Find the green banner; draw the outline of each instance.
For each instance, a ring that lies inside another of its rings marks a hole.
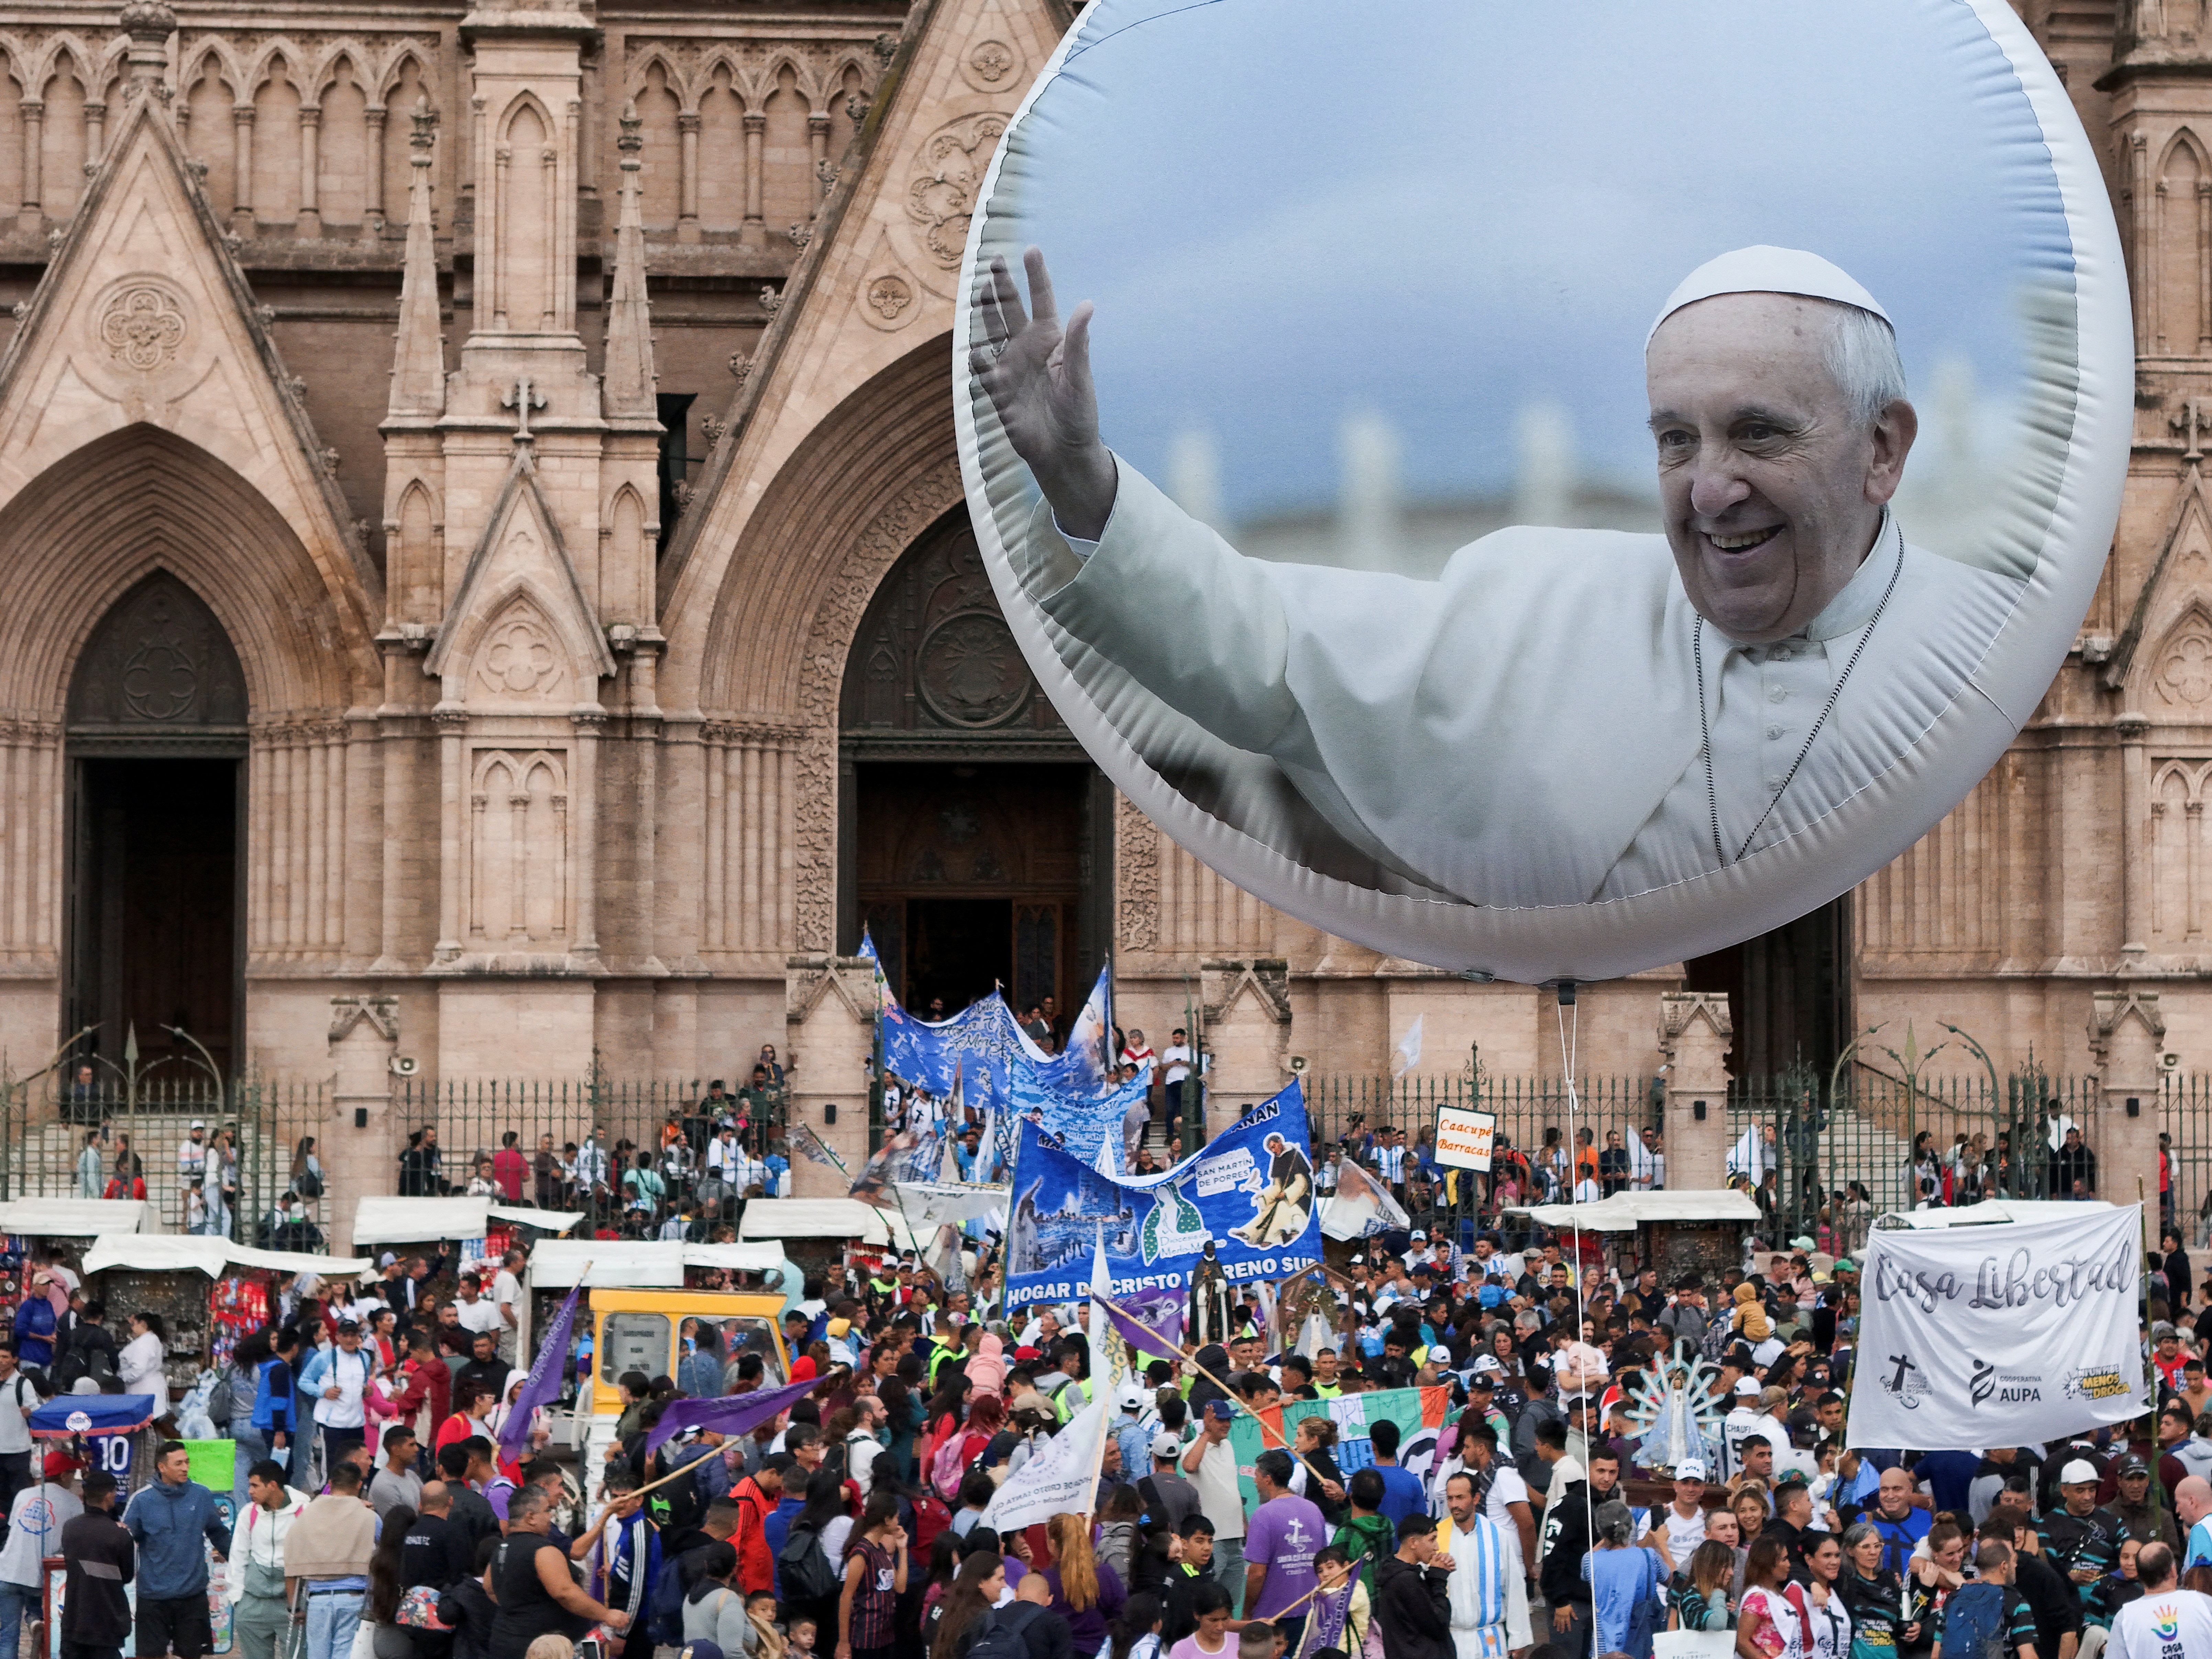
[[[1370,1391],[1326,1401],[1286,1401],[1262,1413],[1269,1427],[1263,1431],[1261,1418],[1241,1410],[1231,1423],[1230,1440],[1237,1458],[1240,1491],[1249,1506],[1258,1499],[1251,1478],[1252,1464],[1262,1450],[1295,1441],[1298,1421],[1310,1416],[1326,1416],[1336,1425],[1338,1437],[1333,1454],[1337,1467],[1344,1475],[1372,1466],[1371,1425],[1387,1419],[1400,1430],[1401,1459],[1425,1429],[1441,1427],[1448,1407],[1448,1387]]]

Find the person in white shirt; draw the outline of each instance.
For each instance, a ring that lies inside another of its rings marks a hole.
[[[1184,1108],[1185,1084],[1194,1060],[1183,1028],[1176,1028],[1171,1033],[1170,1043],[1160,1055],[1170,1136],[1173,1142]]]
[[[1691,1554],[1706,1537],[1706,1515],[1702,1506],[1707,1471],[1702,1460],[1691,1458],[1674,1468],[1674,1501],[1655,1513],[1663,1535],[1654,1539],[1671,1571],[1685,1571]]]
[[[496,1335],[501,1323],[496,1304],[480,1294],[480,1281],[473,1272],[460,1276],[456,1314],[459,1322],[471,1333],[490,1332]]]
[[[497,1322],[493,1328],[497,1336],[499,1357],[511,1366],[517,1363],[516,1347],[523,1297],[519,1275],[527,1258],[520,1249],[507,1250],[493,1279],[490,1297]]]
[[[1448,1589],[1450,1628],[1458,1659],[1491,1659],[1493,1655],[1526,1649],[1533,1643],[1520,1541],[1478,1509],[1477,1476],[1463,1471],[1448,1477],[1446,1484],[1447,1517],[1439,1531],[1440,1551],[1451,1563]]]
[[[190,1125],[187,1139],[179,1145],[178,1164],[180,1180],[187,1181],[205,1172],[207,1150],[204,1121],[196,1121]]]
[[[34,1382],[19,1368],[17,1353],[11,1341],[0,1341],[0,1506],[9,1503],[19,1491],[36,1483],[31,1468],[34,1443],[26,1419],[46,1398]],[[16,1583],[37,1582],[35,1576]]]
[[[9,1504],[6,1541],[0,1548],[0,1650],[14,1659],[23,1617],[39,1618],[46,1574],[44,1559],[62,1553],[58,1534],[65,1524],[82,1514],[84,1508],[75,1490],[79,1462],[62,1453],[52,1452],[43,1460],[44,1481],[24,1486]]]
[[[273,1659],[281,1638],[289,1632],[292,1622],[286,1598],[283,1542],[309,1501],[305,1494],[267,1476],[274,1463],[258,1463],[247,1474],[248,1504],[234,1524],[225,1577],[225,1595],[234,1607],[233,1626],[240,1659]]]
[[[2115,1615],[2105,1653],[2111,1659],[2186,1659],[2212,1652],[2212,1596],[2179,1588],[2173,1551],[2161,1541],[2144,1545],[2137,1558],[2137,1569],[2145,1593]]]

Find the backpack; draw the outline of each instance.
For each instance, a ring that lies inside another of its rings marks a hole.
[[[841,1583],[816,1530],[793,1525],[777,1559],[777,1582],[784,1601],[818,1601],[837,1592]]]
[[[968,1435],[956,1425],[945,1436],[936,1449],[931,1466],[931,1480],[934,1490],[949,1502],[957,1497],[959,1486],[966,1472],[967,1462],[962,1452]]]
[[[453,1628],[438,1619],[437,1609],[441,1591],[433,1586],[419,1585],[407,1589],[403,1595],[395,1616],[395,1622],[402,1627],[438,1632],[450,1632]]]
[[[1978,1582],[1966,1584],[1950,1595],[1944,1605],[1940,1639],[1944,1652],[1953,1659],[2002,1659],[2007,1650],[2005,1633],[2007,1608],[2003,1586]]]
[[[1042,1610],[1034,1603],[1017,1602],[1004,1609],[988,1613],[969,1648],[969,1659],[1026,1659],[1027,1647],[1021,1632]]]

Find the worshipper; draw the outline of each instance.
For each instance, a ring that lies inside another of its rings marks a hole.
[[[288,1533],[284,1552],[286,1577],[298,1581],[306,1611],[305,1659],[349,1659],[367,1596],[371,1555],[375,1547],[378,1518],[364,1501],[362,1473],[357,1462],[343,1455],[331,1465],[329,1490],[310,1501]]]
[[[285,1540],[308,1504],[307,1496],[287,1486],[283,1465],[265,1457],[250,1468],[246,1478],[248,1501],[234,1523],[224,1590],[233,1609],[231,1627],[242,1659],[275,1659],[278,1644],[290,1631],[293,1618],[287,1601]]]
[[[124,1641],[132,1634],[132,1613],[127,1589],[136,1580],[137,1554],[134,1536],[112,1514],[117,1484],[113,1475],[100,1469],[88,1473],[83,1482],[83,1512],[64,1525],[59,1547],[66,1563],[60,1636],[65,1659],[118,1659]]]
[[[1456,1659],[1457,1650],[1452,1630],[1449,1578],[1455,1562],[1437,1559],[1436,1529],[1426,1516],[1409,1516],[1399,1524],[1399,1547],[1377,1571],[1378,1595],[1374,1620],[1381,1631],[1383,1659]]]
[[[1464,1471],[1449,1476],[1445,1486],[1447,1516],[1436,1533],[1438,1557],[1451,1562],[1449,1583],[1453,1642],[1459,1659],[1481,1659],[1502,1650],[1519,1650],[1531,1645],[1532,1635],[1519,1549],[1505,1530],[1482,1511],[1479,1475]]]

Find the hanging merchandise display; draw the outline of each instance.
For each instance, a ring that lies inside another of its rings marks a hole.
[[[1284,912],[1374,949],[1482,978],[1595,980],[1705,954],[1778,926],[1848,890],[1903,852],[1960,800],[2010,744],[2065,659],[2104,565],[2130,448],[2133,355],[2126,279],[2104,178],[2062,82],[2008,0],[1714,0],[1687,11],[1620,0],[1559,10],[1416,0],[1366,13],[1352,35],[1322,0],[1101,0],[1084,10],[1000,140],[970,225],[954,354],[959,449],[971,518],[1005,617],[1057,710],[1122,793],[1200,860]],[[1757,144],[1703,141],[1698,109]]]

